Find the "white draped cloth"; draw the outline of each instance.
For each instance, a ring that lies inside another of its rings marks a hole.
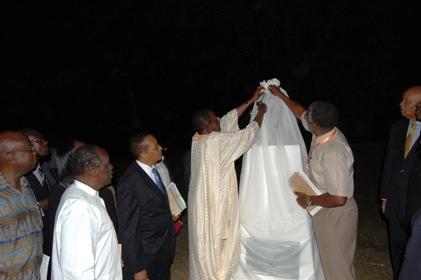
[[[318,249],[313,231],[312,220],[309,214],[297,204],[296,197],[288,184],[288,179],[294,171],[303,170],[303,166],[306,162],[306,148],[296,118],[282,100],[266,91],[262,98],[267,107],[258,140],[253,146],[243,157],[239,192],[241,244],[241,251],[239,267],[232,278],[237,280],[252,279],[266,280],[279,279],[324,279]],[[252,119],[257,110],[255,105],[252,112]]]
[[[228,280],[237,268],[240,252],[239,208],[238,203],[238,187],[235,169],[235,161],[251,147],[257,138],[259,128],[257,123],[253,121],[245,129],[239,130],[237,112],[234,108],[220,120],[221,132],[213,132],[207,135],[195,134],[192,139],[191,160],[191,174],[188,198],[188,223],[189,245],[189,279],[196,280]]]

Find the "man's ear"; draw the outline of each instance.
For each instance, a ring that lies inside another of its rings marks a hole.
[[[91,175],[89,176],[94,176],[94,177],[96,176],[98,172],[98,168],[94,167],[90,167],[92,166],[86,168],[86,174]]]
[[[10,152],[8,152],[4,154],[6,156],[4,156],[6,160],[10,161],[14,161],[16,158],[16,153],[12,151]]]

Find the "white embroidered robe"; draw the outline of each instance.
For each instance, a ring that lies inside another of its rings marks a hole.
[[[259,129],[257,122],[251,122],[245,129],[239,130],[237,112],[235,108],[226,114],[221,120],[221,132],[213,132],[207,135],[194,135],[192,140],[191,155],[191,174],[188,198],[189,259],[190,280],[228,280],[236,269],[239,260],[240,246],[238,191],[237,178],[235,168],[235,160],[245,153],[256,141]]]

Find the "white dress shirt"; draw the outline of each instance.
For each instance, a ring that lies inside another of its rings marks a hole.
[[[41,165],[38,163],[34,171],[33,172],[34,176],[37,178],[41,185],[43,185],[45,177],[45,176],[42,170],[41,169]]]
[[[97,191],[79,181],[75,180],[74,183],[67,188],[62,197],[56,214],[52,256],[52,279],[56,280],[67,279],[86,279],[117,280],[122,279],[121,257],[118,247],[118,243],[115,230],[112,222],[106,210],[104,202],[99,196]]]
[[[156,167],[156,165],[155,165],[152,167],[137,160],[136,161],[136,162],[147,174],[152,180],[155,184],[156,185],[158,186],[158,182],[156,182],[156,179],[154,175],[153,174],[152,169]],[[161,174],[158,169],[158,173],[160,174],[161,177]],[[164,181],[163,183],[165,184]],[[162,181],[162,178],[161,179]],[[159,190],[159,187],[158,188]]]

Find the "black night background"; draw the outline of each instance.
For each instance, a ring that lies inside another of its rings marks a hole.
[[[145,1],[126,0],[122,1],[50,1],[6,0],[1,3],[1,88],[0,130],[32,128],[43,133],[51,146],[74,137],[86,143],[100,145],[109,152],[114,169],[113,185],[117,186],[119,174],[129,164],[128,141],[130,136],[142,131],[152,132],[166,150],[165,161],[181,194],[187,200],[190,175],[189,150],[193,133],[191,125],[192,114],[199,108],[211,108],[221,115],[245,102],[262,80],[277,78],[291,97],[305,106],[316,100],[330,101],[338,107],[340,121],[338,126],[349,141],[354,155],[355,198],[359,208],[358,235],[355,262],[357,279],[392,279],[386,222],[380,211],[378,193],[384,160],[385,148],[391,122],[399,118],[402,93],[409,87],[421,84],[420,10],[416,1],[376,0],[367,1],[335,0],[319,1],[293,0],[235,0],[213,1],[177,0]],[[186,280],[189,258],[187,215],[181,218],[185,223],[177,238],[177,248],[171,275],[172,280]],[[303,132],[304,139],[308,142],[311,134]],[[238,172],[242,161],[236,160]],[[250,207],[260,207],[258,202]]]
[[[391,121],[399,117],[399,104],[402,93],[407,87],[421,83],[419,66],[421,59],[418,42],[420,22],[417,8],[397,1],[287,1],[235,0],[222,2],[185,0],[177,1],[11,1],[2,5],[2,66],[3,70],[1,124],[1,129],[16,129],[31,127],[41,130],[51,143],[67,136],[74,136],[89,143],[99,144],[116,153],[124,153],[127,149],[128,136],[143,130],[152,131],[169,151],[188,149],[192,135],[191,114],[200,107],[209,107],[222,114],[245,101],[260,81],[277,77],[290,96],[306,106],[316,99],[327,100],[336,104],[340,113],[340,127],[351,143],[385,141]]]

